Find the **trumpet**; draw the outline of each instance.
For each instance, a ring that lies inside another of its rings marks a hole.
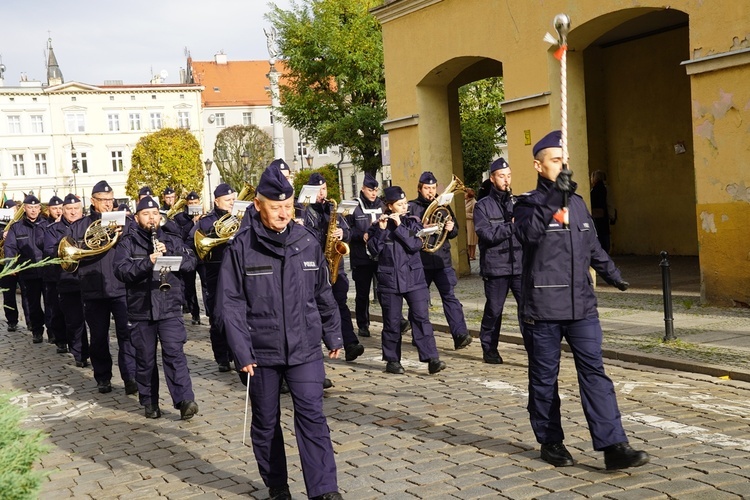
[[[172,269],[168,267],[162,267],[159,271],[159,275],[160,281],[159,290],[162,292],[166,292],[172,287],[167,281],[168,274]],[[156,226],[152,225],[151,228],[151,236],[153,248],[154,253],[158,251],[157,249],[159,242],[157,238],[157,231]]]

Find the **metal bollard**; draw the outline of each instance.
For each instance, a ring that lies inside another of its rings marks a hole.
[[[664,342],[668,342],[676,339],[674,332],[674,325],[671,286],[670,265],[668,258],[668,254],[666,251],[662,251],[660,255],[662,259],[660,264],[662,275],[663,300],[664,308],[665,335],[663,339]]]

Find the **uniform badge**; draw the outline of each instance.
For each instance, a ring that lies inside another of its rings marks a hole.
[[[279,200],[281,201],[285,200],[286,196],[284,193],[281,193],[279,196]]]

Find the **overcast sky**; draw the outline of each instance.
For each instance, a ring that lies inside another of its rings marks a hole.
[[[225,52],[230,60],[268,59],[264,27],[270,27],[264,16],[269,10],[269,2],[288,10],[293,0],[207,0],[126,0],[122,1],[100,0],[0,0],[0,56],[5,67],[5,86],[17,85],[22,72],[31,80],[46,82],[45,52],[48,38],[52,38],[52,46],[66,82],[75,81],[92,84],[102,84],[106,80],[121,80],[126,84],[148,83],[152,75],[167,70],[166,83],[179,83],[179,69],[186,67],[185,47],[189,50],[194,60],[207,61],[220,51]]]

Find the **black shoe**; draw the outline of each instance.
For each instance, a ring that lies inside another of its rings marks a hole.
[[[318,496],[312,497],[312,499],[310,500],[343,500],[343,499],[342,495],[338,492],[331,492]]]
[[[186,306],[183,306],[182,309],[182,314],[190,314],[191,312],[190,308]]]
[[[84,360],[85,361],[77,361],[75,362],[75,366],[79,368],[83,368],[88,367],[88,362]]]
[[[218,363],[218,371],[224,373],[224,372],[228,372],[232,369],[231,368],[228,362],[224,363]]]
[[[65,345],[57,345],[56,352],[59,354],[64,354],[69,352],[69,350],[67,346]]]
[[[201,323],[200,318],[198,317],[194,317],[193,319],[192,317],[191,324],[194,325],[200,325]]]
[[[640,466],[649,462],[650,458],[648,454],[644,451],[635,450],[626,442],[622,442],[604,448],[605,465],[607,470],[614,470]]]
[[[404,374],[405,372],[404,368],[403,367],[400,362],[396,361],[389,361],[386,365],[386,372],[394,374]]]
[[[468,334],[464,334],[458,336],[454,338],[454,346],[455,350],[463,349],[469,345],[472,341],[472,336]]]
[[[358,331],[358,336],[361,337],[370,337],[371,335],[369,328],[359,328]]]
[[[108,393],[112,391],[112,387],[110,381],[101,381],[97,383],[98,392],[101,393]]]
[[[345,361],[353,361],[357,358],[364,353],[365,347],[361,344],[353,343],[345,346]]]
[[[446,363],[436,358],[429,361],[428,366],[428,370],[430,374],[434,374],[440,372],[446,368]]]
[[[400,330],[402,334],[407,333],[412,330],[410,322],[406,319],[402,319],[400,323]]]
[[[192,418],[199,410],[198,404],[191,400],[184,400],[179,405],[181,417],[182,420],[188,420]]]
[[[155,404],[151,404],[153,405],[145,405],[145,417],[150,419],[154,419],[162,417],[161,416],[161,412],[159,406]]]
[[[52,344],[56,344],[56,337],[54,336],[48,336],[48,343]]]
[[[43,338],[42,334],[33,334],[32,338],[32,342],[35,344],[38,344],[43,342]]]
[[[288,485],[283,486],[269,487],[269,500],[292,500],[292,497]]]
[[[574,465],[574,461],[571,455],[568,451],[563,443],[559,442],[560,443],[541,444],[541,459],[556,467],[565,467]]]
[[[129,379],[131,380],[126,380],[124,384],[125,388],[125,391],[126,395],[133,395],[138,393],[138,387],[136,382],[135,379]]]
[[[18,324],[16,323],[10,324],[10,322],[7,326],[7,331],[10,332],[16,332],[18,328]]]
[[[333,387],[333,385],[332,381],[328,378],[324,378],[323,387],[324,389],[328,389],[332,387]]]
[[[484,363],[493,364],[503,364],[503,359],[497,351],[490,352],[483,352],[483,359]]]
[[[284,378],[282,378],[280,388],[280,393],[283,394],[287,394],[291,391],[290,390],[286,381]]]

